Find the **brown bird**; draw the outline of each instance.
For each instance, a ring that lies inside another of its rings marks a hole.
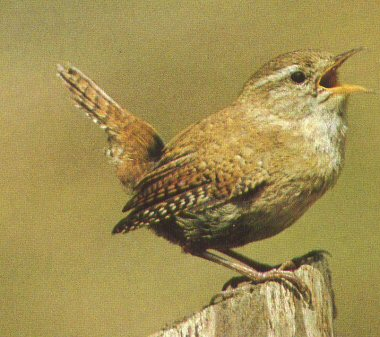
[[[282,267],[263,272],[256,270],[247,263],[248,259],[231,249],[275,235],[291,225],[319,198],[335,184],[343,165],[347,126],[346,117],[346,105],[348,96],[352,93],[367,91],[363,87],[354,85],[343,85],[338,82],[337,69],[350,57],[358,52],[360,47],[336,56],[329,53],[310,50],[292,52],[278,56],[261,67],[248,81],[236,101],[224,109],[187,128],[165,146],[158,134],[150,125],[123,109],[92,81],[74,67],[58,67],[58,73],[73,94],[73,99],[86,110],[88,115],[107,132],[110,145],[108,152],[117,169],[117,174],[122,183],[134,193],[123,210],[129,214],[117,224],[112,233],[125,233],[138,228],[146,227],[173,243],[180,245],[185,252],[217,263],[240,273],[257,282],[272,280],[284,280],[290,282],[303,294],[308,293],[306,287],[292,272]],[[208,250],[215,250],[236,260],[232,261]]]

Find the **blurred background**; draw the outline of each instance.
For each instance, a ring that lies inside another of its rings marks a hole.
[[[379,90],[380,56],[380,3],[376,1],[301,1],[297,2],[267,1],[129,1],[22,1],[1,3],[0,22],[0,227],[0,336],[146,336],[173,321],[201,309],[234,273],[223,268],[181,253],[181,249],[143,229],[124,236],[111,236],[110,232],[122,215],[121,209],[128,199],[103,154],[106,143],[106,135],[74,106],[65,89],[55,75],[57,63],[70,62],[86,73],[123,106],[153,124],[166,141],[190,124],[227,105],[234,99],[249,76],[264,62],[280,53],[302,48],[316,48],[338,53],[360,45],[368,48],[347,63],[341,70],[343,80]],[[338,311],[337,326],[338,336],[365,337],[380,335],[380,210],[380,108],[378,94],[353,96],[349,106],[350,129],[345,170],[336,187],[323,198],[292,227],[274,238],[245,246],[239,251],[262,262],[279,263],[317,248],[329,250]]]

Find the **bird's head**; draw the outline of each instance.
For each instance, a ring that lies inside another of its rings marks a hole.
[[[295,51],[278,56],[262,66],[250,79],[246,84],[238,100],[242,102],[247,102],[265,108],[272,113],[282,117],[301,118],[319,108],[337,113],[344,113],[345,102],[350,94],[360,92],[367,92],[368,90],[358,85],[340,84],[338,77],[338,68],[349,58],[361,50],[363,48],[356,48],[335,56],[330,53],[312,50]]]

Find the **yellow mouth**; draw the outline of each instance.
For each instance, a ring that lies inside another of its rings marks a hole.
[[[335,61],[333,65],[326,69],[326,70],[323,74],[318,82],[318,87],[322,89],[326,90],[334,94],[343,94],[347,95],[352,93],[363,92],[369,92],[369,90],[364,87],[358,85],[344,84],[340,84],[338,80],[338,76],[337,71],[340,66],[349,58],[364,48],[356,48],[339,55],[335,57]]]

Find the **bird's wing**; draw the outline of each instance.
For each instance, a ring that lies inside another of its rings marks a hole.
[[[124,211],[131,211],[129,215],[118,223],[114,229],[113,233],[127,232],[137,228],[186,214],[200,212],[228,202],[236,198],[247,196],[264,184],[267,178],[267,173],[260,170],[249,175],[252,179],[248,177],[241,167],[232,165],[226,160],[221,160],[219,165],[210,165],[193,152],[189,151],[181,156],[172,152],[162,158],[162,163],[138,184],[135,195],[125,206]]]
[[[107,153],[117,168],[117,175],[125,187],[133,189],[139,180],[150,171],[156,162],[160,159],[164,145],[163,142],[151,125],[133,115],[124,109],[103,91],[99,86],[80,71],[74,67],[64,67],[58,64],[58,75],[63,81],[70,91],[73,99],[78,105],[78,107],[83,108],[88,116],[97,124],[108,133],[109,148]]]

